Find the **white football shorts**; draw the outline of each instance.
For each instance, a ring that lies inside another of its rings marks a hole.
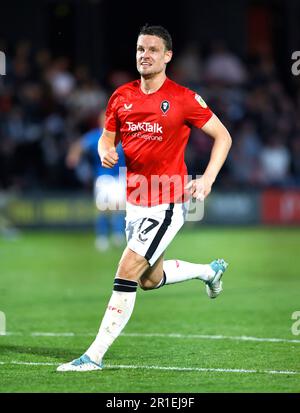
[[[151,267],[166,249],[180,229],[184,223],[189,207],[189,202],[183,203],[177,203],[163,204],[151,207],[137,206],[126,202],[126,236],[129,249],[146,258]]]

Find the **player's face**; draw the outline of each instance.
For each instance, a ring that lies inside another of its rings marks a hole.
[[[146,78],[150,78],[160,73],[165,71],[166,65],[172,58],[172,51],[167,51],[165,47],[163,39],[156,36],[150,35],[139,35],[137,43],[137,48],[136,57],[137,69],[141,76]]]

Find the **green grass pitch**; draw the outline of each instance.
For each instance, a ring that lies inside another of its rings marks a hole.
[[[96,333],[111,293],[114,274],[121,250],[101,254],[94,249],[92,233],[24,232],[19,240],[11,241],[0,240],[0,309],[6,316],[7,335],[0,337],[0,392],[7,392],[206,392],[300,392],[300,336],[292,335],[292,314],[300,309],[299,243],[300,229],[264,228],[209,228],[199,226],[197,230],[187,229],[180,232],[167,251],[166,258],[176,258],[194,262],[209,262],[215,258],[224,257],[230,264],[224,278],[224,291],[216,300],[210,300],[201,281],[195,280],[168,286],[156,291],[138,291],[134,313],[124,331],[105,356],[106,369],[99,372],[77,373],[56,373],[56,366],[81,355],[90,343]],[[34,333],[58,333],[49,336]],[[255,338],[243,341],[242,336]],[[282,340],[259,340],[257,338],[268,339],[273,338]],[[75,333],[69,336],[64,333]]]

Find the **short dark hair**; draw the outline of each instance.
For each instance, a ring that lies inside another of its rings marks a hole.
[[[163,27],[159,25],[155,25],[151,26],[152,25],[145,24],[140,30],[138,37],[141,35],[151,35],[156,36],[162,39],[164,42],[166,50],[172,50],[172,39],[170,33]]]

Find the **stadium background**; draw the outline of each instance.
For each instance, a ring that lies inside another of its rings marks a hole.
[[[187,1],[184,7],[171,7],[168,2],[157,5],[149,10],[142,8],[138,2],[120,3],[116,13],[114,1],[88,1],[14,1],[3,3],[1,10],[0,49],[7,54],[7,75],[1,77],[0,109],[1,113],[0,146],[0,188],[12,198],[8,213],[10,219],[18,225],[55,225],[55,223],[75,225],[92,225],[94,209],[88,204],[82,204],[82,195],[90,195],[92,183],[88,162],[83,162],[75,172],[66,166],[65,157],[69,145],[83,133],[96,126],[99,110],[104,107],[112,91],[119,85],[136,77],[134,47],[138,30],[144,22],[160,22],[168,27],[174,38],[174,60],[168,70],[169,76],[201,94],[229,129],[235,141],[228,160],[214,188],[224,191],[229,202],[213,202],[214,206],[207,208],[207,222],[248,223],[283,223],[292,224],[300,222],[300,202],[298,192],[300,184],[300,171],[299,76],[292,76],[291,67],[294,62],[291,57],[299,44],[299,1],[213,1],[207,6],[203,2]],[[191,137],[187,158],[190,174],[202,174],[209,156],[210,141],[195,129]],[[66,200],[74,193],[79,193],[79,204]]]
[[[204,260],[210,258],[218,248],[234,262],[227,296],[213,314],[201,306],[201,320],[210,318],[219,331],[203,323],[197,332],[254,335],[295,339],[290,330],[292,311],[299,310],[299,279],[296,266],[288,267],[296,260],[300,218],[300,77],[292,74],[292,53],[300,48],[300,3],[296,0],[256,1],[252,0],[202,1],[187,0],[179,5],[169,1],[144,4],[138,1],[116,2],[105,0],[29,0],[25,2],[13,0],[1,2],[0,25],[0,50],[6,54],[6,76],[0,76],[0,234],[1,310],[6,313],[8,331],[18,331],[28,335],[30,331],[92,332],[98,323],[100,307],[98,293],[94,291],[100,276],[103,290],[99,297],[103,308],[109,296],[114,268],[121,251],[117,250],[104,255],[93,250],[92,229],[95,213],[92,191],[93,186],[89,159],[85,158],[74,171],[66,167],[66,154],[70,144],[96,125],[99,112],[114,89],[123,83],[137,77],[135,67],[135,41],[140,27],[145,23],[166,25],[173,37],[175,54],[167,72],[170,77],[198,92],[226,125],[234,139],[230,155],[206,203],[203,222],[189,224],[188,230],[170,251],[177,255],[185,249],[186,259],[197,261],[199,254],[192,249],[197,241]],[[48,381],[47,370],[43,370],[44,388],[33,371],[30,377],[18,365],[19,370],[3,372],[1,391],[114,391],[110,384],[111,377],[117,381],[119,391],[244,391],[298,391],[300,382],[278,382],[266,379],[226,381],[220,375],[217,384],[212,380],[197,389],[194,380],[157,379],[157,386],[145,383],[143,376],[128,381],[128,375],[112,371],[100,390],[90,378],[86,388],[78,380],[56,383]],[[74,345],[60,337],[58,345],[41,340],[37,348],[30,337],[7,336],[2,340],[3,352],[8,361],[29,359],[35,362],[60,362],[69,357],[68,346],[75,358],[86,343],[80,336]],[[258,359],[253,356],[253,346],[235,348],[235,366],[240,367],[246,361],[256,368],[296,369],[292,348],[255,348]],[[202,174],[208,159],[212,143],[199,131],[193,129],[186,158],[190,174]],[[179,316],[179,330],[188,333],[195,330],[185,322],[191,315],[184,312]],[[174,293],[162,292],[162,310],[175,305]],[[147,333],[141,308],[131,326]],[[188,287],[182,287],[185,306],[197,305],[189,295]],[[229,346],[225,345],[224,367],[233,367]],[[151,298],[144,298],[145,311],[154,311]],[[171,320],[161,326],[167,331],[178,326]],[[51,229],[81,229],[83,232],[51,232]],[[167,354],[177,355],[178,350],[168,343]],[[154,312],[153,321],[162,322],[160,315]],[[206,360],[220,362],[206,353]],[[213,350],[222,351],[214,341]],[[236,318],[231,315],[232,307],[237,312]],[[237,304],[235,297],[243,290]],[[245,290],[246,285],[254,295]],[[222,316],[222,326],[217,323]]]

